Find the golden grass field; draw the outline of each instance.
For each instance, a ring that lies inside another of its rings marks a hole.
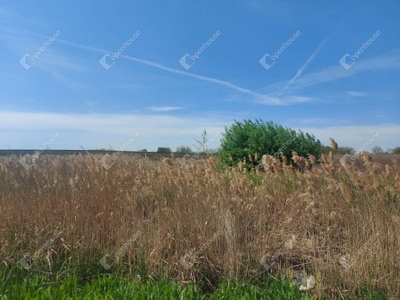
[[[85,265],[90,275],[95,269],[129,275],[154,277],[161,276],[183,282],[193,281],[206,283],[211,286],[220,278],[226,277],[244,280],[254,280],[264,273],[283,274],[293,277],[295,272],[304,270],[315,277],[316,285],[309,292],[316,297],[326,295],[336,299],[365,285],[400,300],[400,157],[394,155],[359,161],[347,171],[332,154],[323,156],[318,163],[313,157],[296,163],[309,166],[302,171],[284,164],[271,157],[264,157],[265,172],[260,169],[247,171],[240,165],[236,168],[222,168],[215,157],[204,160],[188,161],[186,165],[173,157],[159,161],[121,154],[107,171],[99,162],[102,156],[98,155],[40,156],[28,171],[22,167],[17,156],[0,157],[0,262],[8,266],[17,264],[22,257],[32,257],[36,253],[35,262],[49,271],[67,261],[72,265]],[[106,253],[117,253],[118,258],[108,270],[103,269],[99,261]],[[146,274],[135,274],[139,270],[146,269]]]

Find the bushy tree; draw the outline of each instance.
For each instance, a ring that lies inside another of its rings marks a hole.
[[[191,153],[193,152],[190,147],[186,146],[181,146],[176,148],[178,149],[174,152],[177,153]]]
[[[371,149],[371,150],[373,154],[382,154],[384,152],[382,148],[378,146],[376,146]]]
[[[355,149],[351,147],[343,146],[344,147],[338,147],[340,148],[336,149],[337,150],[332,152],[335,154],[353,154],[355,153]]]
[[[307,153],[319,158],[321,151],[321,145],[320,141],[315,139],[313,135],[281,126],[271,122],[264,122],[258,119],[254,121],[248,120],[241,122],[236,121],[231,127],[225,129],[221,143],[221,149],[219,156],[222,161],[231,166],[237,165],[239,161],[246,159],[246,167],[251,167],[258,164],[260,159],[263,154],[268,154],[279,158],[282,151],[287,158],[291,163],[292,151],[296,151],[299,156],[307,157]],[[252,157],[253,162],[250,162],[249,153]],[[253,159],[257,156],[257,160]]]
[[[400,154],[400,147],[396,147],[392,150],[392,154]]]
[[[221,150],[221,148],[219,147],[214,149],[210,149],[209,148],[208,153],[214,154],[218,154]]]
[[[331,151],[334,154],[340,154],[342,155],[347,154],[351,154],[355,153],[355,149],[351,147],[344,146],[342,147],[338,147],[338,149],[333,149],[332,147],[328,146],[322,146],[321,149],[321,153],[326,154],[327,154]]]
[[[158,153],[172,153],[172,150],[168,147],[158,147],[157,152]]]

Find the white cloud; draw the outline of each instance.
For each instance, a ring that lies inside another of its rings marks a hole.
[[[166,111],[170,111],[183,109],[183,107],[164,106],[153,106],[149,107],[146,107],[146,109],[147,109],[158,112]]]
[[[116,85],[116,88],[129,90],[133,91],[137,91],[142,89],[146,86],[142,84],[123,83]]]
[[[281,91],[279,94],[279,96],[289,87],[293,84],[293,83],[304,71],[307,67],[315,58],[320,51],[327,42],[328,40],[328,38],[326,38],[320,43],[316,49],[306,61],[299,69],[296,74],[289,82]]]
[[[205,128],[210,136],[219,131],[224,131],[224,126],[231,126],[235,117],[218,114],[212,114],[201,116],[195,116],[175,117],[164,114],[160,115],[148,114],[77,114],[43,113],[11,112],[0,111],[0,148],[25,149],[40,148],[41,144],[47,141],[55,132],[60,131],[61,135],[52,147],[56,149],[80,149],[78,145],[82,145],[85,149],[108,148],[110,144],[116,150],[137,131],[141,131],[141,135],[129,150],[137,150],[137,148],[146,148],[150,151],[162,146],[174,148],[183,145],[192,145],[200,136]],[[385,124],[374,126],[320,126],[328,122],[322,119],[306,119],[300,127],[291,126],[289,127],[313,134],[324,144],[329,144],[329,137],[333,137],[340,146],[348,146],[358,149],[378,130],[382,133],[370,147],[378,145],[385,149],[400,146],[400,125],[392,124]],[[219,142],[215,141],[209,148],[215,148],[219,147]],[[308,126],[315,122],[319,126]]]
[[[394,124],[380,124],[382,125],[370,126],[342,126],[320,127],[300,127],[301,130],[312,134],[324,144],[329,146],[329,136],[335,139],[339,146],[350,146],[357,150],[373,136],[379,130],[381,134],[370,146],[367,150],[368,151],[375,146],[380,146],[384,149],[397,147],[400,146],[400,125]]]
[[[400,70],[400,50],[396,50],[377,57],[366,59],[361,58],[348,70],[346,70],[338,63],[311,73],[298,77],[290,86],[290,91],[294,91],[308,87],[356,75],[356,74],[371,71],[395,70]],[[262,89],[263,91],[274,92],[282,91],[282,86],[286,86],[288,82],[278,82],[269,85]]]
[[[98,102],[87,100],[85,102],[86,105],[91,106],[95,106],[97,103]]]
[[[295,96],[286,96],[281,98],[281,105],[285,105],[303,103],[310,102],[314,100],[315,99],[311,97]],[[273,99],[277,99],[277,102],[279,98],[275,98],[271,97],[268,99],[261,99],[254,101],[255,103],[264,104],[270,104],[271,102],[271,98]]]
[[[349,96],[356,97],[364,97],[368,96],[368,93],[362,92],[352,91],[348,91],[345,93]]]
[[[172,73],[176,74],[190,77],[194,78],[198,80],[209,82],[232,89],[251,96],[260,101],[264,104],[273,105],[285,105],[285,102],[278,98],[259,93],[253,91],[239,86],[226,81],[210,77],[195,74],[184,71],[179,70],[164,66],[158,63],[126,55],[120,55],[120,58],[122,58],[150,66]],[[87,46],[80,44],[60,39],[59,38],[59,42],[79,48],[83,49],[97,52],[102,53],[108,53],[110,52],[103,49]]]
[[[317,118],[302,118],[304,119],[299,119],[293,120],[292,118],[291,122],[294,123],[307,124],[324,125],[331,124],[333,121],[331,119]]]
[[[358,73],[369,71],[390,70],[400,70],[400,51],[396,51],[395,53],[386,54],[381,56],[368,59],[364,59],[360,58],[349,70],[346,70],[340,65],[331,66],[322,70],[303,76],[297,80],[293,83],[292,88],[297,88],[297,89],[311,86],[326,82],[333,81],[345,77],[352,76]]]
[[[91,70],[84,66],[74,57],[59,50],[59,49],[55,50],[57,40],[51,45],[39,56],[37,65],[44,68],[53,69],[61,69],[70,70],[76,72],[87,72]]]
[[[130,149],[136,150],[135,146],[155,151],[159,146],[167,146],[173,149],[182,145],[191,145],[195,142],[195,138],[199,139],[204,129],[211,135],[215,132],[220,131],[231,124],[233,119],[221,116],[195,116],[177,117],[165,115],[143,114],[76,114],[54,113],[6,112],[0,110],[0,148],[8,149],[8,145],[14,149],[26,149],[39,148],[41,144],[48,140],[55,132],[60,131],[61,135],[53,145],[55,149],[78,149],[81,144],[85,149],[106,148],[111,144],[115,150],[136,132],[141,131],[141,136]],[[218,148],[217,141],[209,148]]]

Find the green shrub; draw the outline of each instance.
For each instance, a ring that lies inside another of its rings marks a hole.
[[[392,154],[400,154],[400,147],[397,147],[392,150]]]
[[[264,122],[261,120],[250,121],[252,120],[245,120],[241,122],[236,121],[230,128],[226,128],[221,143],[221,150],[218,156],[222,161],[231,166],[236,166],[239,161],[246,160],[245,167],[250,168],[258,164],[263,154],[268,154],[278,158],[280,157],[279,153],[282,152],[287,158],[291,162],[292,151],[296,151],[299,156],[307,157],[307,153],[319,158],[322,146],[319,140],[316,140],[314,136],[304,132],[295,130],[278,125],[272,122]]]
[[[172,153],[172,150],[168,147],[158,147],[157,152],[158,153]]]

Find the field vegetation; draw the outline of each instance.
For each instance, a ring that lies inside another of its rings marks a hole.
[[[164,280],[179,284],[170,286],[177,294],[201,292],[206,295],[217,294],[228,287],[241,290],[243,299],[297,299],[301,297],[324,299],[400,299],[400,157],[395,155],[387,156],[384,163],[367,155],[347,167],[332,154],[302,158],[293,153],[293,166],[272,155],[259,156],[260,163],[248,170],[242,162],[228,167],[213,156],[205,160],[180,160],[171,156],[160,161],[122,154],[113,160],[100,154],[59,156],[41,155],[27,169],[21,165],[19,156],[0,157],[0,277],[0,298],[10,299],[14,296],[35,295],[32,286],[40,286],[39,292],[50,296],[49,286],[53,283],[72,298],[68,286],[79,292],[89,288],[95,294],[114,286],[114,298],[122,297],[153,282],[151,295],[156,295],[163,288]],[[304,279],[314,276],[315,284],[308,286]],[[291,283],[297,278],[304,292]],[[271,289],[292,294],[271,294]],[[276,285],[276,278],[282,278],[282,285]],[[249,155],[248,162],[257,159]],[[106,169],[103,162],[110,159]],[[25,289],[25,295],[17,293]]]

